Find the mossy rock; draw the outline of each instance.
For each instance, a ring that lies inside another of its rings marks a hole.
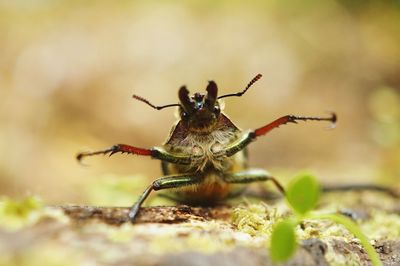
[[[272,265],[268,255],[268,242],[273,224],[291,214],[283,202],[279,200],[271,204],[261,203],[244,203],[232,206],[200,207],[180,206],[168,207],[148,207],[142,209],[134,225],[126,219],[129,208],[117,207],[71,206],[46,206],[33,197],[22,201],[2,200],[0,206],[0,265],[79,265],[83,264],[106,265]],[[323,201],[319,208],[325,211],[352,210],[353,217],[370,239],[385,265],[400,265],[400,208],[398,200],[379,192],[340,192],[341,205],[331,203],[337,193],[323,196]],[[348,233],[346,229],[330,221],[306,221],[295,230],[301,245],[296,254],[286,265],[368,265],[369,260],[358,240]],[[375,204],[369,204],[374,199]],[[382,207],[379,203],[386,203]]]

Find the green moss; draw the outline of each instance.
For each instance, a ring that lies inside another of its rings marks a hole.
[[[353,240],[353,236],[349,233],[345,227],[341,225],[328,220],[305,220],[302,223],[303,227],[302,229],[299,225],[296,229],[296,233],[299,239],[304,240],[312,238],[318,238],[324,241],[334,238],[346,241],[347,242]]]
[[[305,219],[301,226],[296,226],[296,234],[299,240],[304,240],[312,238],[317,238],[325,242],[328,246],[326,257],[330,265],[360,265],[361,261],[357,254],[351,252],[340,254],[334,247],[335,243],[357,243],[360,241],[343,226],[328,220],[323,220]],[[262,203],[243,205],[234,209],[232,217],[232,223],[236,226],[237,230],[250,235],[252,240],[262,238],[262,241],[257,241],[256,244],[267,243],[271,235],[273,225],[288,215],[288,211],[284,206],[279,204],[273,207],[267,205]],[[371,240],[386,239],[400,239],[400,215],[384,211],[370,210],[370,217],[364,221],[358,222],[362,230]],[[347,204],[339,206],[330,205],[322,211],[325,213],[335,213]],[[364,200],[368,202],[372,196],[368,193]],[[356,197],[352,195],[347,196],[353,200],[361,197]],[[248,241],[243,245],[250,245]],[[384,199],[394,201],[394,198],[388,199]]]
[[[262,203],[257,204],[251,204],[246,206],[242,206],[238,207],[233,210],[232,219],[232,223],[236,226],[238,230],[246,233],[252,236],[258,236],[269,237],[271,233],[273,225],[282,218],[287,209],[282,209],[274,208]]]
[[[16,200],[8,198],[4,198],[0,200],[0,227],[9,231],[16,231],[28,226],[30,226],[36,223],[42,219],[49,218],[55,219],[65,224],[68,220],[61,209],[49,207],[45,207],[42,201],[39,197],[34,196],[30,196],[20,200]]]
[[[31,196],[32,197],[27,197],[21,200],[15,200],[8,198],[4,198],[0,200],[0,227],[10,230],[17,230],[25,226],[34,224],[40,218],[43,208],[43,204],[41,200],[37,197]]]
[[[400,215],[392,213],[387,213],[382,211],[374,210],[371,214],[371,218],[362,223],[361,222],[361,227],[364,232],[367,232],[368,237],[371,239],[378,240],[382,239],[399,240],[400,238]]]
[[[41,200],[37,197],[33,196],[29,197],[27,197],[21,200],[13,200],[8,198],[4,198],[0,200],[0,211],[2,215],[12,216],[16,217],[25,218],[29,216],[32,212],[42,208],[43,205]]]

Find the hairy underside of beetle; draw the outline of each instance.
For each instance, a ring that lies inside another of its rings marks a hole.
[[[239,132],[231,128],[224,128],[226,129],[213,131],[208,134],[196,133],[198,132],[188,133],[186,137],[182,139],[175,139],[165,146],[166,149],[172,152],[187,154],[191,156],[192,161],[190,165],[184,166],[177,166],[177,170],[181,173],[190,172],[196,172],[200,173],[208,170],[214,170],[220,172],[228,171],[232,166],[232,159],[227,157],[224,153],[224,150],[226,146],[238,138]]]
[[[164,164],[164,174],[168,175],[173,174],[182,174],[186,173],[191,174],[196,173],[204,180],[199,184],[193,185],[173,191],[173,194],[180,200],[187,203],[208,204],[217,202],[229,196],[229,194],[235,191],[232,187],[237,185],[228,184],[224,180],[224,174],[229,173],[236,172],[244,169],[245,161],[245,157],[243,152],[239,152],[233,156],[228,157],[223,153],[226,146],[238,139],[241,133],[238,129],[230,127],[223,127],[207,134],[203,134],[196,132],[189,133],[182,139],[176,138],[169,141],[164,147],[172,152],[187,154],[191,155],[192,161],[190,165],[181,165],[168,163]]]

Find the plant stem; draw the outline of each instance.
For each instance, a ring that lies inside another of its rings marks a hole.
[[[341,216],[334,214],[308,214],[307,217],[313,219],[324,219],[330,220],[343,225],[344,226],[355,236],[360,240],[362,244],[370,259],[373,266],[382,266],[382,263],[376,251],[370,243],[368,239],[356,224],[348,218],[343,216]]]

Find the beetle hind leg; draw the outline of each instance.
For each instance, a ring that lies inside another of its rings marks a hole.
[[[270,175],[267,171],[260,169],[249,169],[251,170],[247,170],[228,174],[224,175],[223,179],[224,179],[225,182],[235,184],[243,184],[257,182],[268,181],[272,181],[276,188],[284,195],[285,195],[285,191],[283,187],[277,179]]]
[[[181,174],[177,175],[173,175],[165,177],[160,178],[156,180],[148,187],[146,189],[141,195],[135,204],[131,208],[128,214],[129,220],[133,223],[139,211],[141,206],[153,190],[155,191],[164,189],[184,187],[200,183],[203,180],[197,176],[199,175],[191,174]]]

